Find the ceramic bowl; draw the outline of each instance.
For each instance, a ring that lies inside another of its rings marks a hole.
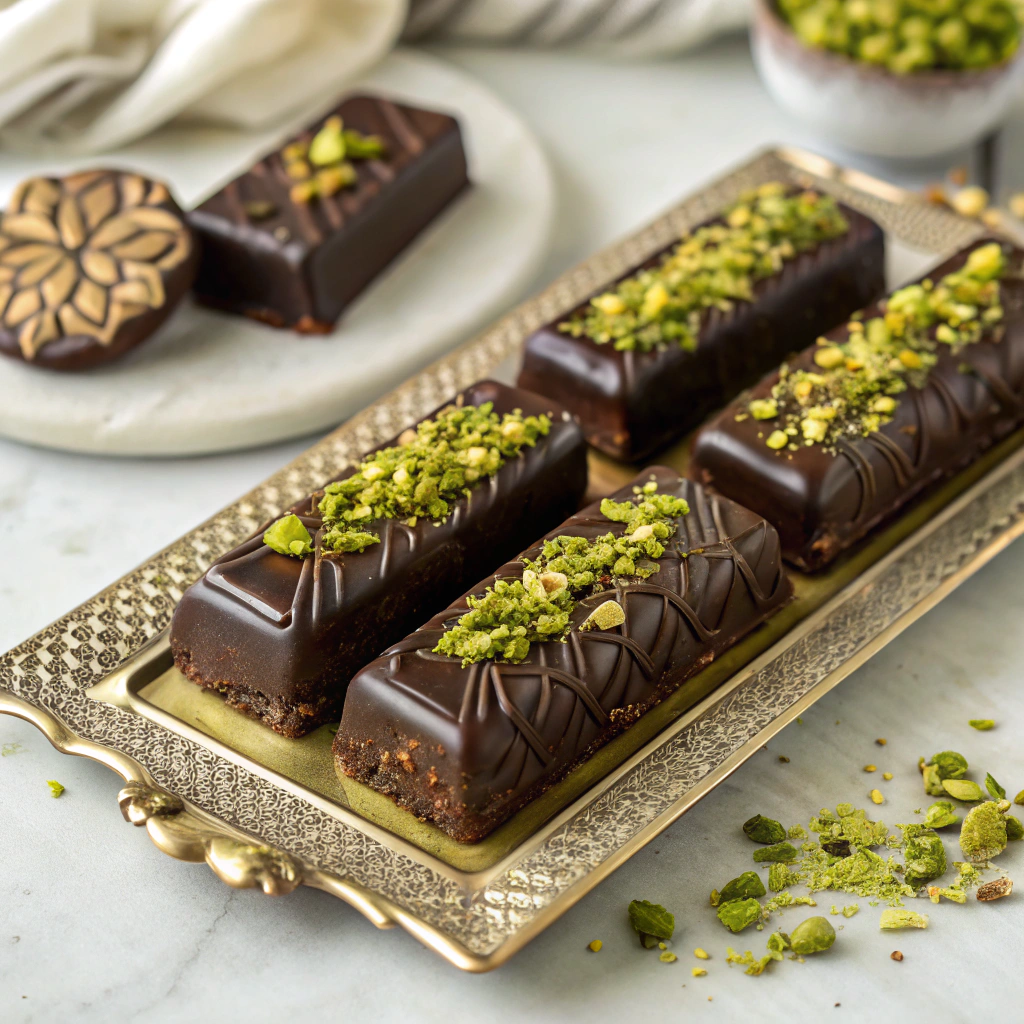
[[[1024,48],[1000,65],[977,71],[927,71],[898,76],[884,68],[854,60],[828,50],[809,47],[800,41],[778,12],[773,0],[756,0],[751,39],[755,61],[764,84],[780,106],[828,139],[851,150],[891,158],[922,158],[946,153],[978,140],[1000,123],[1020,96],[1024,82]]]

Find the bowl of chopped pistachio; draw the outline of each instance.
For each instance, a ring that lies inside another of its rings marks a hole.
[[[977,140],[998,125],[1021,94],[1024,66],[1021,50],[1022,12],[1019,0],[757,0],[752,32],[753,53],[765,86],[783,108],[838,144],[856,151],[892,158],[920,158],[942,154]]]

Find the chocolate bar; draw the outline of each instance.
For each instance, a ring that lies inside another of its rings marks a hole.
[[[838,328],[724,410],[696,435],[690,472],[703,483],[764,515],[779,531],[786,559],[809,572],[822,568],[935,481],[953,474],[1024,422],[1024,283],[1019,279],[1024,254],[1006,244],[987,241],[972,245],[846,326]]]
[[[622,545],[651,532],[625,519],[621,506],[597,502],[582,511],[360,671],[352,681],[334,749],[339,771],[393,798],[397,804],[463,842],[477,841],[556,782],[788,601],[791,587],[781,567],[778,536],[762,518],[663,467],[652,467],[614,495],[612,501],[642,506],[651,491],[670,501],[685,499],[689,511],[672,510],[657,556],[619,563],[588,585],[586,575],[540,570],[537,559],[552,567],[562,565],[552,553],[613,534]],[[478,616],[491,598],[499,601],[521,581],[524,592],[540,585],[558,599],[565,584],[582,587],[564,606],[569,619],[562,634],[498,656],[473,661],[461,658],[482,635],[471,632],[464,649],[458,639],[472,607]]]
[[[165,184],[125,170],[94,170],[61,177],[35,177],[18,185],[0,222],[0,352],[32,365],[61,370],[81,370],[116,359],[148,338],[172,312],[195,278],[199,259],[195,237]]]
[[[747,199],[634,268],[609,287],[545,326],[527,340],[518,384],[561,402],[581,419],[589,443],[618,459],[637,461],[692,428],[785,357],[878,296],[884,291],[884,239],[881,229],[865,216],[822,195],[814,201],[828,213],[821,230],[814,219],[813,202],[805,202],[795,220],[785,208],[758,236],[750,237],[748,211],[782,200],[795,205],[816,193],[777,194],[783,187],[773,183],[761,189],[769,195]],[[768,258],[771,264],[759,274],[741,270],[741,264]],[[739,246],[735,261],[727,258],[732,247]],[[601,306],[611,310],[602,324]],[[727,255],[722,276],[722,252]]]
[[[375,96],[354,96],[344,100],[336,110],[228,184],[193,211],[189,218],[203,245],[203,257],[195,287],[196,296],[205,303],[305,333],[328,333],[343,310],[469,183],[458,121],[448,115],[403,105]]]
[[[176,665],[192,682],[223,693],[228,703],[286,736],[297,737],[326,721],[337,720],[349,678],[372,657],[409,631],[435,608],[453,599],[497,560],[521,549],[531,536],[577,509],[586,487],[586,445],[571,415],[549,400],[487,380],[469,387],[457,400],[421,422],[419,432],[457,421],[462,410],[474,409],[500,423],[504,438],[522,436],[523,425],[549,417],[549,427],[511,454],[492,473],[478,472],[475,484],[453,484],[457,497],[438,497],[437,479],[404,460],[406,451],[426,450],[419,463],[427,466],[437,453],[457,447],[448,440],[417,441],[417,431],[411,428],[333,484],[295,505],[289,514],[218,560],[184,595],[173,617],[170,641]],[[409,486],[409,500],[431,506],[431,514],[378,516],[374,487],[389,478]],[[482,465],[498,451],[471,432],[455,456],[467,466]],[[331,502],[349,502],[339,511]]]

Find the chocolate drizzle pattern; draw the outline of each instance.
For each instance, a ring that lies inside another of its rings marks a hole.
[[[881,294],[884,288],[884,239],[881,229],[865,215],[839,204],[850,226],[846,233],[784,262],[778,273],[753,284],[754,302],[736,301],[730,310],[710,309],[703,313],[696,352],[671,345],[648,352],[637,350],[617,351],[612,344],[599,345],[585,336],[574,338],[559,330],[559,324],[580,315],[605,287],[527,338],[519,386],[551,396],[579,416],[590,443],[617,458],[636,461],[690,429],[773,366]],[[658,263],[678,245],[678,239],[617,278],[618,282]]]
[[[286,735],[298,736],[338,714],[349,677],[390,642],[407,632],[439,603],[450,600],[497,558],[521,548],[538,523],[556,522],[577,506],[586,484],[586,455],[582,435],[570,417],[547,400],[492,382],[482,382],[463,392],[462,400],[475,406],[491,400],[498,415],[520,407],[527,416],[553,412],[550,433],[506,462],[497,472],[456,503],[444,523],[422,518],[415,527],[388,518],[371,524],[382,540],[358,554],[331,555],[322,550],[323,523],[317,507],[322,491],[304,499],[291,508],[314,539],[314,556],[300,559],[278,554],[262,542],[262,531],[217,561],[184,595],[172,623],[171,642],[179,668],[195,683],[224,692],[228,702]]]
[[[691,473],[717,490],[759,511],[780,530],[785,558],[811,571],[822,567],[938,479],[958,471],[1024,421],[1024,281],[1021,276],[1024,252],[1005,244],[1011,272],[1001,282],[1001,299],[1005,312],[1002,324],[978,341],[954,350],[940,345],[938,363],[929,372],[922,387],[911,387],[903,394],[891,421],[861,438],[840,441],[834,455],[816,445],[775,453],[763,444],[764,423],[752,418],[737,420],[751,400],[769,396],[779,374],[770,375],[701,430],[694,444]],[[969,253],[990,240],[983,240],[965,249],[925,276],[937,279],[963,265]],[[814,349],[808,349],[791,363],[791,368],[812,368]],[[844,327],[827,335],[841,343],[848,330]]]
[[[534,643],[524,663],[485,661],[462,667],[460,660],[433,653],[439,637],[467,608],[465,596],[386,652],[353,679],[335,749],[342,771],[395,798],[397,802],[466,842],[480,838],[525,803],[537,796],[783,604],[791,591],[780,566],[778,536],[761,518],[666,469],[657,467],[640,475],[634,483],[645,483],[653,476],[660,491],[686,498],[692,511],[677,520],[677,534],[667,544],[658,573],[645,581],[621,580],[578,601],[566,642]],[[594,537],[627,529],[599,515],[599,502],[573,517],[545,539],[561,534]],[[625,622],[611,630],[580,630],[595,606],[612,598],[625,609]],[[497,578],[520,578],[524,567],[519,559],[500,568]],[[633,495],[629,486],[613,497],[623,501]],[[522,557],[537,557],[543,540]]]
[[[300,331],[321,332],[329,330],[342,310],[468,182],[458,123],[448,115],[398,104],[375,96],[352,96],[289,142],[309,142],[329,116],[340,116],[346,127],[384,139],[385,155],[379,159],[358,160],[353,164],[357,178],[353,186],[306,202],[295,202],[290,194],[295,182],[286,169],[282,145],[193,210],[190,220],[204,242],[204,256],[195,290],[203,301],[243,313],[277,326],[291,326]]]

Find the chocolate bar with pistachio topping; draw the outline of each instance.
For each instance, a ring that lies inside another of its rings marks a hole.
[[[266,156],[193,210],[189,222],[202,241],[202,259],[194,291],[204,303],[304,333],[328,333],[343,310],[468,185],[467,166],[458,122],[448,114],[402,105],[378,96],[362,95],[347,97],[336,110]]]
[[[759,516],[663,467],[652,467],[606,501],[588,506],[360,671],[352,681],[334,748],[339,771],[393,798],[397,804],[463,842],[477,841],[560,779],[779,608],[790,596],[775,530]]]
[[[986,449],[1024,423],[1024,253],[1002,242],[980,241],[961,251],[922,278],[828,335],[738,399],[701,430],[693,444],[691,473],[706,485],[759,512],[780,531],[785,558],[805,570],[818,570],[898,511],[929,485],[964,468]]]
[[[339,716],[348,680],[361,666],[463,590],[493,564],[521,549],[533,536],[578,508],[586,486],[586,446],[578,426],[567,412],[549,400],[487,380],[469,387],[453,401],[363,460],[361,465],[294,506],[290,513],[222,557],[184,594],[172,620],[170,641],[176,665],[190,681],[223,694],[230,705],[293,738]]]
[[[884,287],[884,238],[881,229],[866,216],[820,193],[796,190],[772,181],[693,230],[532,335],[527,341],[518,385],[560,401],[580,418],[589,442],[617,459],[636,462],[686,432],[786,357],[882,294]]]

